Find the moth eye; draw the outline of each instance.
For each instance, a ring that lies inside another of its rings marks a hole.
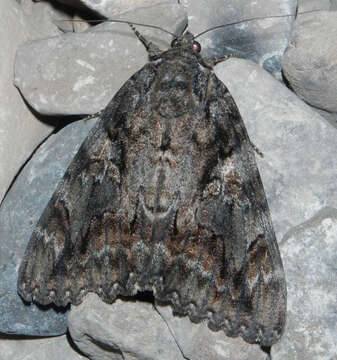
[[[201,50],[201,46],[200,43],[199,43],[196,41],[194,41],[193,44],[193,48],[194,52],[198,52],[198,54]]]
[[[179,43],[178,39],[174,39],[171,43],[171,47],[174,48],[174,47],[178,47]]]

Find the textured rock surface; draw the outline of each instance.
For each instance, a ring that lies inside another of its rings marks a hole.
[[[81,355],[72,348],[68,341],[66,336],[60,336],[62,337],[43,339],[24,339],[18,340],[0,337],[0,360],[51,360],[57,360],[61,359],[70,360],[84,360],[88,358],[82,355]]]
[[[15,83],[31,106],[40,113],[57,115],[58,114],[86,114],[98,112],[104,108],[116,92],[133,73],[140,69],[148,60],[148,56],[144,47],[136,37],[127,24],[107,23],[91,28],[89,32],[75,34],[69,33],[53,38],[25,43],[18,49],[15,66]],[[178,5],[158,5],[150,8],[140,9],[123,16],[129,20],[154,24],[158,24],[173,32],[182,31],[187,20],[186,15],[182,7]],[[144,36],[148,36],[151,41],[164,48],[168,47],[171,41],[171,35],[164,36],[161,31],[150,29],[144,29]]]
[[[102,302],[96,294],[88,294],[82,304],[76,307],[74,305],[69,316],[69,330],[72,338],[81,351],[89,356],[92,360],[124,359],[155,360],[182,360],[184,359],[166,324],[155,310],[151,304],[143,302],[126,302],[119,300],[110,305]]]
[[[0,55],[0,97],[0,203],[8,188],[19,169],[34,149],[51,130],[52,128],[45,124],[37,120],[27,107],[19,93],[13,84],[13,65],[15,53],[18,45],[31,38],[39,36],[31,22],[31,18],[24,12],[17,2],[10,0],[2,0],[0,3],[0,16],[1,20],[0,43],[1,50]],[[48,33],[44,22],[41,26],[41,33],[45,35],[55,34],[57,31],[55,26],[51,25]],[[38,17],[39,12],[33,13]]]
[[[172,309],[168,306],[158,306],[157,304],[156,308],[164,319],[180,349],[186,359],[195,360],[248,360],[252,359],[257,360],[266,360],[266,353],[262,351],[258,345],[251,345],[245,342],[240,338],[232,338],[226,337],[223,331],[215,332],[209,330],[205,323],[197,324],[192,324],[188,317],[181,317],[173,316]]]
[[[92,120],[74,123],[66,127],[56,135],[52,136],[37,152],[20,174],[3,203],[0,210],[0,237],[1,241],[0,264],[0,312],[2,316],[0,324],[0,333],[32,335],[37,336],[45,336],[56,335],[65,333],[67,327],[65,313],[57,313],[52,310],[42,311],[34,305],[25,306],[18,294],[16,289],[17,271],[32,231],[43,210],[61,178],[67,166],[77,151],[81,143],[96,120]]]
[[[31,28],[30,32],[31,32],[29,39],[35,39],[42,38],[59,35],[60,33],[58,26],[54,23],[58,19],[71,19],[70,13],[65,6],[55,6],[52,2],[46,1],[37,2],[30,0],[20,0],[16,2],[20,4],[20,12],[22,11],[25,21]]]
[[[293,90],[304,100],[311,105],[320,109],[333,113],[337,113],[337,66],[336,62],[337,54],[337,47],[336,43],[337,33],[337,12],[331,12],[324,11],[300,15],[296,21],[292,34],[292,38],[283,59],[283,72]]]
[[[281,18],[270,18],[274,16],[294,14],[297,2],[294,0],[286,0],[281,2],[278,0],[272,0],[267,2],[263,0],[254,1],[238,0],[231,0],[224,2],[220,0],[211,1],[211,6],[209,0],[202,0],[198,1],[190,0],[182,0],[182,4],[186,6],[189,17],[189,29],[195,34],[214,26],[226,24],[257,17],[265,17],[265,19],[240,23],[232,26],[224,27],[218,30],[209,32],[198,39],[203,47],[205,53],[211,56],[222,56],[225,54],[232,54],[236,57],[249,59],[257,63],[278,78],[281,78],[281,59],[290,37],[290,33],[293,20],[292,16]]]
[[[67,329],[67,318],[65,312],[56,312],[50,308],[46,308],[38,307],[33,304],[29,305],[25,305],[17,293],[17,272],[18,268],[9,263],[5,264],[1,264],[0,287],[0,308],[1,314],[0,333],[3,333],[13,335],[19,334],[41,336],[53,336],[66,333]],[[0,350],[1,348],[1,337],[0,339]]]
[[[337,355],[337,343],[336,339],[337,329],[337,266],[337,209],[325,208],[316,215],[289,231],[282,240],[281,246],[287,278],[288,294],[288,309],[286,330],[280,344],[276,344],[273,350],[273,360],[289,359],[289,349],[291,349],[291,359],[301,360],[312,359],[318,360],[335,359]]]
[[[303,11],[320,10],[337,10],[337,1],[335,0],[298,0],[298,13],[305,12]]]

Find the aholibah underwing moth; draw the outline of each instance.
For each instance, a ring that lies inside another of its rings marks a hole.
[[[102,113],[100,120],[85,139],[44,211],[31,237],[19,270],[18,291],[24,300],[45,304],[53,303],[59,306],[81,303],[87,292],[96,292],[104,302],[112,303],[118,295],[131,296],[140,291],[153,291],[156,300],[170,303],[175,313],[186,315],[195,323],[206,319],[211,330],[224,330],[228,336],[242,336],[245,341],[270,346],[281,338],[286,316],[286,289],[285,276],[265,194],[255,159],[254,151],[238,109],[228,89],[213,73],[212,67],[218,60],[201,58],[199,45],[189,31],[173,40],[171,49],[163,52],[147,41],[134,29],[136,34],[148,49],[150,62],[128,80],[117,93]]]

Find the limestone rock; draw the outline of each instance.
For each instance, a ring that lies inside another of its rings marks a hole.
[[[291,87],[299,97],[314,107],[333,113],[337,113],[337,68],[336,64],[337,52],[337,46],[336,42],[337,34],[337,12],[322,11],[318,12],[300,15],[296,21],[293,31],[291,40],[283,59],[283,71]]]

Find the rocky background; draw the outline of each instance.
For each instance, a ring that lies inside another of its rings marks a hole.
[[[228,87],[237,103],[251,138],[265,156],[257,159],[269,203],[287,278],[288,296],[287,326],[283,338],[271,350],[272,360],[312,359],[337,360],[337,354],[337,91],[337,0],[180,0],[58,0],[42,1],[22,0],[0,0],[0,202],[0,359],[66,359],[189,360],[266,359],[269,355],[257,345],[249,345],[239,338],[228,338],[221,332],[211,332],[205,324],[193,324],[187,317],[174,317],[170,308],[139,300],[131,301],[118,300],[112,305],[104,304],[95,294],[90,294],[80,306],[61,310],[24,304],[16,291],[17,271],[31,232],[67,166],[96,120],[73,121],[103,109],[123,83],[147,62],[147,52],[126,25],[106,22],[95,26],[86,22],[73,22],[72,19],[124,18],[132,21],[157,25],[178,34],[188,22],[190,31],[195,34],[213,26],[259,17],[265,19],[241,22],[200,36],[203,55],[233,54],[233,58],[216,66],[215,73]],[[163,49],[168,47],[171,40],[165,33],[145,28],[138,29]],[[271,17],[295,13],[298,6],[298,16]]]

